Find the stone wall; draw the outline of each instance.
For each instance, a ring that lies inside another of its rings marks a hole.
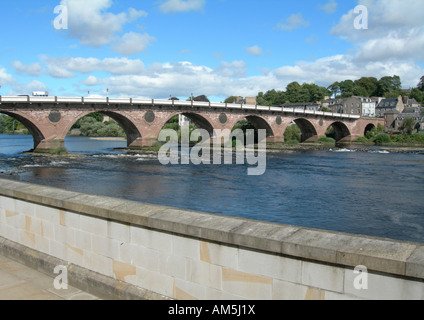
[[[253,300],[276,299],[424,299],[424,247],[420,244],[357,236],[214,215],[84,194],[0,179],[0,246],[18,246],[54,259],[70,268],[74,266],[92,272],[117,283],[117,287],[125,285],[150,293],[149,298],[196,299],[204,300],[245,299]],[[354,269],[358,266],[366,267],[366,273],[357,274]],[[69,279],[74,283],[78,283],[78,279]],[[354,284],[363,285],[358,289]]]

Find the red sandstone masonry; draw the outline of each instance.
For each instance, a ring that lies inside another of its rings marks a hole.
[[[48,98],[2,97],[0,104],[0,112],[4,113],[16,118],[26,126],[34,138],[34,149],[53,149],[63,146],[67,134],[76,121],[93,112],[101,112],[113,118],[122,126],[128,137],[128,147],[137,148],[154,144],[163,126],[175,115],[183,114],[191,118],[198,126],[211,132],[215,130],[232,130],[239,121],[247,118],[259,129],[267,129],[268,142],[277,142],[284,141],[284,132],[293,121],[297,123],[301,129],[304,141],[314,141],[324,136],[328,128],[333,125],[339,135],[339,139],[348,141],[356,139],[364,135],[368,126],[377,127],[379,123],[384,125],[384,119],[376,118],[362,118],[346,115],[318,112],[296,112],[292,110],[284,110],[280,107],[240,106],[230,104],[198,103],[150,100],[138,101],[134,99],[113,99],[65,98],[52,97]]]

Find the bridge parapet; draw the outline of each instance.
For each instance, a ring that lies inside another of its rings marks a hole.
[[[152,99],[122,98],[94,97],[43,97],[21,96],[0,96],[0,105],[9,104],[27,103],[32,104],[92,104],[113,105],[120,105],[159,106],[187,107],[206,108],[219,108],[231,110],[241,110],[270,112],[274,112],[288,114],[298,114],[310,116],[332,117],[346,119],[357,120],[361,118],[359,115],[344,114],[328,112],[305,110],[293,108],[286,108],[279,106],[267,106],[242,104],[209,102],[187,101]]]

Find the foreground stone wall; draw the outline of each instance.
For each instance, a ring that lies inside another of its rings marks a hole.
[[[148,298],[197,299],[206,300],[245,299],[424,299],[424,246],[420,244],[357,236],[233,218],[90,195],[0,179],[0,246],[26,248],[45,257],[50,257],[70,268],[74,266],[100,275],[117,286],[129,285],[151,293]],[[356,266],[365,266],[367,273],[358,274],[354,272]],[[363,288],[355,289],[355,282]],[[77,284],[79,279],[68,279]]]

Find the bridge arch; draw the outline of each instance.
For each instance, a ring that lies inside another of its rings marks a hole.
[[[348,127],[343,123],[339,121],[336,121],[329,126],[329,130],[331,128],[333,129],[331,134],[328,134],[327,136],[332,138],[336,141],[339,141],[347,137],[351,136],[351,133]]]
[[[274,137],[274,132],[270,124],[263,118],[259,116],[251,115],[250,115],[245,118],[256,128],[254,129],[259,130],[261,129],[266,130],[266,136],[267,138],[272,137]]]
[[[182,115],[186,117],[198,128],[207,130],[211,137],[213,134],[214,128],[211,122],[205,117],[197,113],[191,112],[176,112],[171,115],[172,116],[167,116],[164,121],[158,125],[159,130],[162,130],[165,125],[173,118],[176,116]]]
[[[371,130],[378,128],[373,124],[372,123],[368,124],[365,128],[364,133],[365,138],[366,137],[368,132],[373,131]]]
[[[0,113],[9,116],[23,124],[30,134],[32,135],[34,143],[34,151],[41,143],[41,142],[45,140],[45,136],[44,135],[38,126],[32,121],[28,118],[21,115],[17,113],[5,111],[1,111]]]
[[[243,115],[235,118],[230,122],[226,126],[231,130],[239,123],[244,120],[246,120],[253,126],[255,130],[259,130],[261,129],[266,130],[266,136],[267,138],[274,137],[275,134],[273,129],[269,122],[261,116],[248,114],[249,115]]]
[[[117,112],[106,111],[98,110],[94,111],[92,110],[81,113],[78,117],[72,119],[64,129],[62,134],[66,137],[67,133],[71,130],[72,127],[76,122],[84,117],[93,113],[100,113],[104,115],[108,116],[117,122],[124,131],[126,135],[127,141],[127,146],[129,147],[136,141],[142,137],[140,132],[135,124],[129,118],[124,115]]]
[[[304,118],[299,118],[293,121],[298,126],[301,131],[301,142],[305,142],[315,137],[317,137],[318,134],[316,129],[312,123],[308,120]]]

